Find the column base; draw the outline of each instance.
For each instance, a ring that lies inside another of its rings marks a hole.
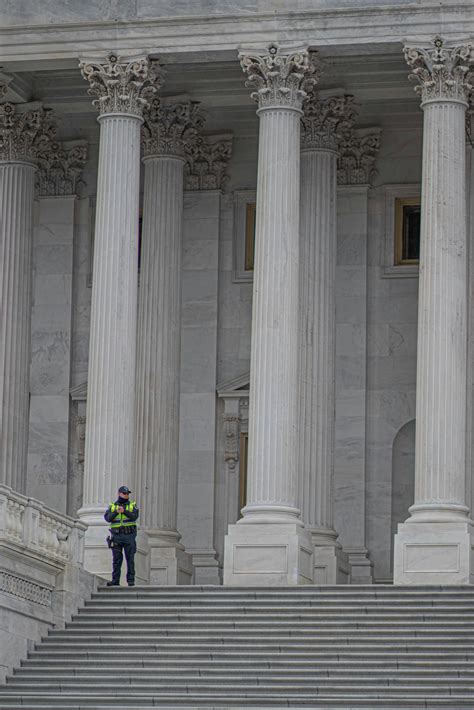
[[[202,549],[190,548],[190,553],[192,557],[192,561],[194,568],[194,585],[220,585],[221,581],[219,571],[219,566],[216,557],[216,553],[214,549]]]
[[[336,531],[330,528],[316,527],[306,527],[307,531],[310,533],[314,551],[314,574],[313,579],[315,584],[322,585],[348,584],[350,581],[350,567],[347,555],[342,549],[342,547],[337,540],[338,535]]]
[[[373,564],[368,555],[368,550],[364,547],[344,547],[346,554],[347,552],[348,559],[351,569],[351,578],[350,583],[354,585],[362,584],[365,585],[373,583]]]
[[[326,585],[349,584],[351,579],[351,570],[347,554],[339,547],[329,545],[324,547],[319,545],[314,548],[314,583],[318,585]]]
[[[474,583],[474,561],[472,550],[474,543],[474,533],[471,521],[464,522],[435,522],[405,523],[399,524],[394,545],[394,584],[459,585]]]
[[[192,585],[194,572],[191,555],[185,552],[183,545],[179,542],[180,536],[178,532],[151,529],[147,529],[149,553],[149,579],[151,585]]]
[[[223,585],[238,586],[279,586],[307,584],[313,584],[313,549],[310,534],[299,525],[294,523],[282,524],[265,523],[267,524],[244,524],[230,525],[228,534],[225,539],[224,568]]]

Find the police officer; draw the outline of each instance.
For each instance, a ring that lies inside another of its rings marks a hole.
[[[110,545],[113,555],[113,565],[112,580],[107,582],[107,586],[119,586],[124,550],[127,563],[127,586],[135,586],[135,573],[134,558],[136,550],[137,519],[139,515],[139,510],[135,501],[129,499],[131,491],[127,486],[121,486],[118,490],[118,497],[116,501],[110,504],[105,513],[104,518],[110,525],[111,538]]]

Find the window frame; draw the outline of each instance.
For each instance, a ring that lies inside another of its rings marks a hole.
[[[421,204],[421,187],[419,183],[412,183],[408,184],[392,184],[384,186],[385,202],[385,245],[382,267],[382,278],[417,278],[419,273],[419,263],[414,261],[411,262],[397,263],[397,244],[396,201],[400,200],[401,204],[405,203],[409,200],[416,204]]]
[[[233,235],[233,282],[240,283],[253,282],[253,268],[249,268],[249,251],[254,240],[255,235],[254,228],[254,223],[250,218],[248,207],[256,205],[256,190],[238,190],[233,192],[234,208]],[[255,212],[251,211],[252,219]]]

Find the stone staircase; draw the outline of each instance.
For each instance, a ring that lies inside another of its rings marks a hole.
[[[177,708],[311,708],[315,710],[334,708],[474,708],[474,587],[446,587],[341,586],[284,588],[165,587],[101,588],[63,630],[52,630],[0,689],[0,708],[85,710],[115,707],[125,710],[156,707]]]

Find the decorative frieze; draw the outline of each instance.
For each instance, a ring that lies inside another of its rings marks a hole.
[[[192,145],[186,146],[186,161],[184,177],[186,190],[210,190],[223,189],[227,177],[226,172],[228,163],[232,154],[232,137],[228,135],[215,135],[213,136],[199,136]]]
[[[0,591],[18,597],[23,600],[50,607],[52,601],[51,590],[45,587],[15,575],[10,574],[0,570]]]
[[[270,44],[266,54],[256,54],[245,52],[239,54],[242,70],[249,76],[245,85],[256,90],[250,96],[258,103],[259,109],[278,107],[286,107],[301,110],[304,99],[319,79],[319,73],[316,69],[314,60],[316,53],[310,53],[305,49],[288,52],[284,52],[275,44]]]
[[[184,157],[186,146],[194,143],[204,122],[204,116],[200,110],[198,102],[189,101],[169,102],[163,99],[154,98],[144,113],[144,123],[142,127],[142,140],[145,157],[160,155],[166,155]]]
[[[82,173],[87,157],[87,145],[83,143],[68,144],[55,141],[49,145],[48,149],[42,152],[39,157],[39,167],[36,180],[37,193],[40,197],[45,196],[56,196],[75,195],[79,194],[84,184],[81,178]]]
[[[7,102],[0,104],[0,161],[22,161],[35,163],[39,156],[47,153],[56,134],[56,126],[51,112],[46,110],[40,104],[14,104]]]
[[[459,101],[468,104],[470,94],[473,88],[472,83],[474,75],[474,44],[470,43],[451,47],[446,47],[442,38],[438,36],[433,40],[433,47],[418,47],[404,46],[405,59],[413,71],[408,78],[419,83],[414,90],[421,96],[422,102],[445,100]]]
[[[337,166],[337,181],[339,185],[362,184],[369,184],[372,178],[376,172],[375,167],[375,163],[380,147],[380,139],[381,129],[359,129],[347,131],[341,136],[338,146],[339,154]]]
[[[134,115],[142,117],[144,109],[148,106],[148,99],[160,88],[162,81],[162,71],[156,61],[152,62],[146,57],[140,57],[127,60],[123,60],[116,54],[110,53],[105,61],[100,61],[93,59],[80,61],[79,65],[83,78],[90,82],[89,94],[97,97],[92,103],[98,110],[100,115],[113,113]]]
[[[321,149],[327,149],[336,150],[343,134],[351,130],[355,120],[357,113],[354,103],[354,97],[350,95],[341,95],[322,98],[317,91],[304,102],[304,113],[301,119],[301,146],[302,150]]]

